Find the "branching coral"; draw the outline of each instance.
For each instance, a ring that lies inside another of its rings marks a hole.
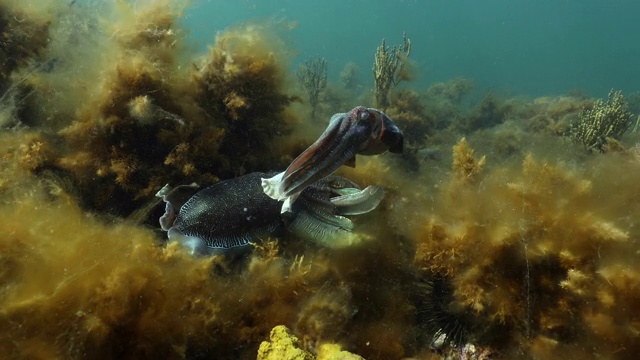
[[[296,73],[299,84],[307,95],[312,109],[311,114],[311,118],[315,120],[316,110],[321,92],[327,87],[327,62],[325,58],[316,58],[314,59],[310,59],[300,65]]]
[[[606,103],[600,99],[596,101],[591,109],[586,109],[580,113],[578,121],[572,124],[570,136],[573,140],[582,144],[589,150],[603,152],[608,141],[608,137],[618,140],[628,129],[631,125],[633,115],[629,110],[621,91],[610,90]]]
[[[406,33],[403,33],[403,44],[389,48],[383,39],[381,44],[376,50],[372,71],[373,71],[375,83],[374,93],[375,95],[376,107],[385,110],[389,105],[389,91],[400,82],[410,79],[410,74],[408,61],[408,57],[411,51],[411,41],[407,38]]]
[[[261,343],[257,357],[258,360],[311,360],[314,358],[312,354],[303,350],[299,344],[298,338],[290,332],[291,331],[284,326],[280,325],[275,327],[271,330],[269,338],[270,342],[265,341]]]

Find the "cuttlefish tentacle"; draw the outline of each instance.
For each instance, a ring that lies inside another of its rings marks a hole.
[[[340,215],[358,215],[370,212],[378,206],[384,196],[384,190],[378,186],[368,186],[367,188],[358,191],[332,198],[330,202],[338,207]]]
[[[288,226],[288,230],[299,236],[307,238],[321,245],[333,248],[345,247],[355,243],[356,239],[351,231],[353,227],[352,221],[344,216],[365,214],[378,206],[384,195],[384,190],[377,186],[370,186],[361,191],[354,183],[346,179],[332,176],[329,181],[320,182],[304,190],[306,195],[293,205],[293,211],[296,215],[292,222]]]
[[[357,107],[347,113],[335,114],[331,119],[329,125],[322,135],[307,149],[296,158],[284,172],[268,179],[262,179],[262,186],[265,194],[278,201],[284,201],[281,213],[291,211],[292,205],[302,191],[308,186],[330,175],[344,164],[354,160],[356,154],[369,155],[379,154],[388,151],[402,153],[403,141],[402,133],[387,115],[376,109]]]

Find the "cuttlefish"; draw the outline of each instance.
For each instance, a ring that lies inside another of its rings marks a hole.
[[[168,232],[169,239],[181,242],[194,253],[203,254],[246,248],[248,244],[262,236],[275,234],[283,229],[328,247],[338,247],[353,244],[349,235],[354,225],[347,216],[364,214],[376,208],[384,196],[384,190],[378,186],[370,186],[361,190],[358,185],[348,179],[331,175],[343,164],[355,166],[355,156],[380,154],[386,152],[401,153],[403,149],[403,134],[387,115],[377,109],[357,107],[348,112],[336,114],[331,118],[328,127],[316,142],[303,152],[281,173],[253,173],[220,182],[204,188],[193,185],[185,185],[171,188],[168,184],[155,195],[165,200],[165,213],[160,219],[161,228]]]
[[[308,148],[297,157],[293,161],[284,172],[279,173],[272,177],[262,179],[262,187],[265,193],[271,198],[283,202],[281,213],[291,211],[292,205],[304,190],[308,186],[330,175],[344,164],[355,166],[355,155],[374,155],[386,152],[401,153],[403,149],[403,134],[388,116],[380,110],[359,106],[346,113],[340,113],[333,115],[327,128],[321,136]]]
[[[300,237],[331,247],[349,246],[349,233],[353,228],[353,223],[345,216],[364,214],[376,208],[384,196],[384,190],[378,186],[370,186],[361,190],[355,183],[342,177],[330,176],[313,183],[302,190],[289,213],[281,214],[279,202],[264,194],[261,184],[261,179],[266,176],[272,176],[276,173],[261,173],[258,172],[219,182],[202,189],[196,185],[184,185],[171,188],[168,184],[155,195],[165,200],[165,213],[160,219],[160,224],[163,230],[167,231],[169,240],[181,242],[194,254],[208,255],[218,252],[241,251],[258,238],[286,230]]]

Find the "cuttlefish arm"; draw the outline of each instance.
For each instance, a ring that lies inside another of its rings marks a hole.
[[[332,174],[342,165],[349,162],[353,162],[356,154],[369,155],[379,154],[388,151],[398,153],[402,152],[403,140],[403,134],[387,115],[376,109],[360,107],[356,107],[349,112],[336,114],[331,118],[329,126],[319,138],[293,161],[284,172],[280,173],[269,179],[262,179],[262,186],[266,195],[279,201],[284,201],[282,213],[290,211],[292,204],[306,187]]]
[[[370,186],[361,190],[356,184],[345,178],[331,176],[306,188],[298,201],[293,204],[293,219],[285,220],[288,230],[301,237],[330,248],[337,248],[355,245],[364,239],[359,235],[352,232],[354,225],[347,216],[367,213],[375,209],[384,197],[384,190],[377,186]]]
[[[285,171],[269,179],[263,179],[262,183],[264,192],[272,198],[283,202],[282,213],[290,211],[291,205],[297,198],[302,190],[311,184],[333,173],[344,163],[355,157],[360,145],[367,139],[368,122],[360,126],[354,126],[349,120],[347,113],[333,115],[328,127],[320,137],[291,163]],[[362,116],[367,116],[364,112]]]

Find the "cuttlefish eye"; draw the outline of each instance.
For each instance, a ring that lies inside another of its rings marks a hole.
[[[363,111],[361,112],[360,112],[359,116],[360,120],[364,120],[368,119],[370,114],[369,113],[368,111]]]

